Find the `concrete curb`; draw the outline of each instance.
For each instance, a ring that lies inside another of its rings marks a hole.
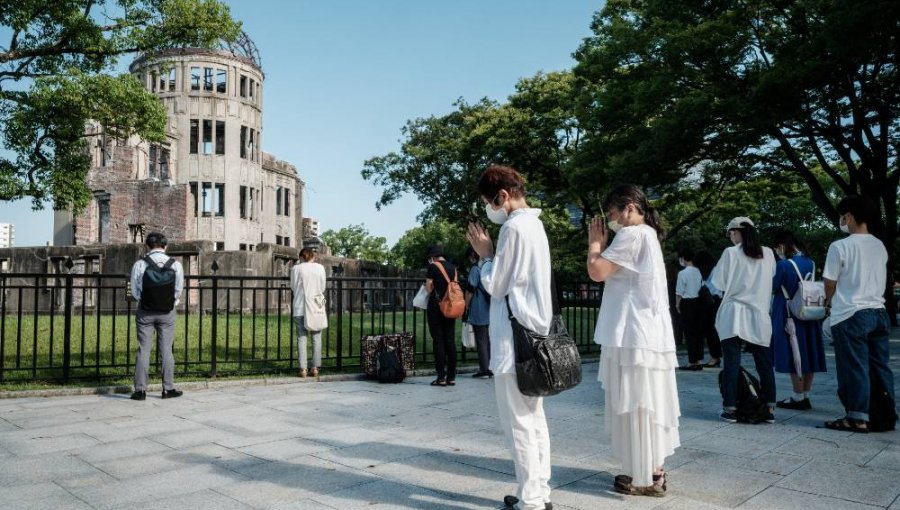
[[[281,375],[270,377],[243,379],[231,379],[200,381],[187,381],[175,384],[178,389],[186,391],[211,390],[224,388],[302,384],[321,382],[356,381],[369,380],[364,374],[357,373],[322,375],[316,378],[308,377],[304,379],[292,376]],[[72,396],[130,394],[133,390],[132,386],[117,385],[117,386],[79,387],[66,387],[38,390],[0,391],[0,399],[33,398],[42,398]],[[419,377],[436,375],[435,369],[420,369],[406,375],[410,377]],[[458,369],[457,374],[467,374],[474,373],[478,367],[472,366],[463,366]],[[153,384],[147,389],[148,393],[162,393],[162,384]],[[582,364],[599,361],[599,357],[582,357]]]

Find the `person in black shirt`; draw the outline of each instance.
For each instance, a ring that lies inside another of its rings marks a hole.
[[[445,317],[440,309],[439,304],[447,291],[449,279],[458,278],[456,266],[445,259],[443,255],[443,246],[435,245],[429,248],[426,255],[428,264],[426,275],[426,289],[430,294],[426,313],[429,329],[433,344],[437,375],[437,379],[430,384],[434,386],[455,386],[457,355],[455,337],[455,319]],[[437,265],[442,266],[447,275],[446,278]]]

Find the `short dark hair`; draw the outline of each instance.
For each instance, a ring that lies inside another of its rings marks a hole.
[[[315,258],[315,251],[307,247],[300,250],[299,253],[300,258],[305,262],[309,262]]]
[[[146,236],[145,243],[148,247],[152,249],[159,248],[164,248],[168,245],[168,240],[164,234],[157,232],[151,232]]]
[[[694,260],[694,251],[691,247],[687,246],[680,246],[677,251],[678,255],[686,261],[693,262]]]
[[[838,203],[837,208],[838,214],[843,215],[848,213],[852,214],[856,222],[860,224],[865,224],[870,229],[877,227],[880,223],[880,212],[878,207],[870,197],[858,195],[847,195]]]
[[[792,258],[797,252],[806,252],[806,247],[791,231],[784,229],[776,231],[773,237],[773,245],[784,245],[784,253],[787,258]]]
[[[479,194],[489,200],[494,201],[501,190],[507,191],[512,198],[520,198],[525,196],[525,181],[521,174],[513,168],[506,166],[491,164],[484,172],[480,178],[477,186]]]

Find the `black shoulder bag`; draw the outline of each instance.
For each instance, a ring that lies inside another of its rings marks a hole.
[[[506,301],[513,333],[517,384],[521,394],[529,396],[547,396],[554,395],[578,385],[581,381],[581,361],[578,348],[570,337],[554,299],[554,309],[550,329],[547,335],[543,335],[522,326],[512,314],[508,295]],[[555,284],[552,290],[555,299]]]

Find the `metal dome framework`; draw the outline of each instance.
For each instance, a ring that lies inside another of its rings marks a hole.
[[[246,32],[242,31],[237,39],[233,42],[222,41],[220,45],[220,49],[230,52],[234,56],[243,58],[251,61],[261,70],[263,69],[260,55],[256,45]]]

